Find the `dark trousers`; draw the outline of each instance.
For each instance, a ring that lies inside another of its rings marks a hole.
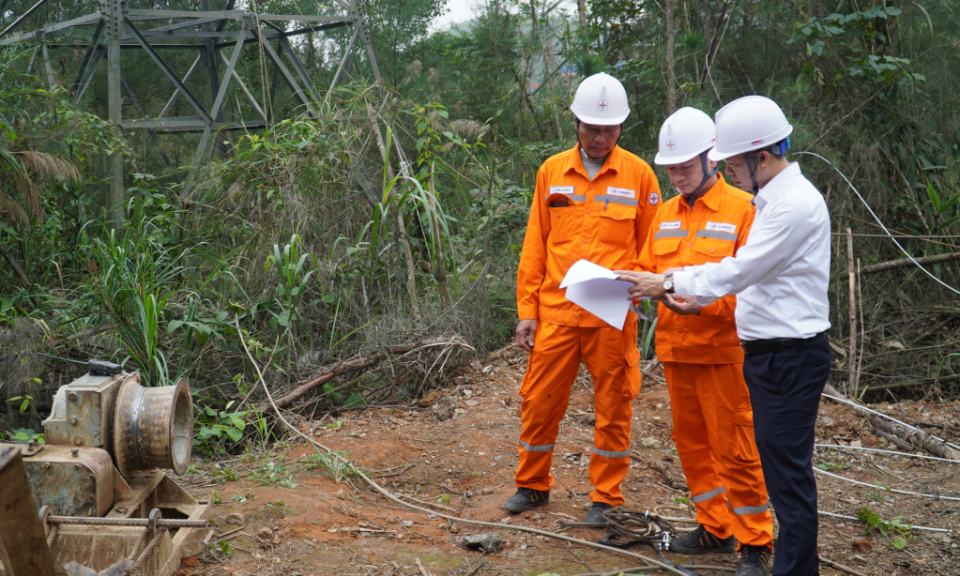
[[[817,490],[811,461],[815,436],[815,424],[821,395],[830,373],[831,356],[827,338],[821,337],[810,341],[801,347],[769,353],[746,355],[743,369],[753,408],[756,440],[768,492],[776,513],[780,528],[774,555],[773,576],[817,576],[819,567],[817,544],[818,525]]]

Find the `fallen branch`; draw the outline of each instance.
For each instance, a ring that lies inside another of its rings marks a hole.
[[[940,263],[960,260],[960,252],[955,252],[951,253],[935,255],[911,259],[907,258],[898,259],[879,263],[864,267],[860,271],[861,274],[866,274],[875,273],[917,264],[923,265]],[[835,275],[834,278],[842,277],[842,275]],[[848,273],[854,271],[848,269]]]
[[[689,488],[680,476],[673,472],[670,467],[652,458],[647,459],[635,452],[631,452],[630,457],[634,460],[659,473],[665,483],[675,490],[687,491]]]
[[[873,426],[880,436],[881,431],[887,435],[896,437],[901,440],[912,449],[921,449],[935,456],[950,460],[960,461],[960,451],[956,450],[940,440],[935,438],[923,431],[912,427],[885,419],[849,400],[840,392],[829,384],[824,388],[824,393],[839,398],[847,400],[844,404],[859,410]],[[894,443],[902,447],[900,443],[895,441]]]
[[[833,561],[828,559],[821,555],[820,554],[819,559],[820,562],[837,570],[855,576],[868,576],[864,573],[839,563]]]
[[[21,268],[9,253],[2,247],[0,247],[0,255],[6,260],[8,264],[14,272],[24,289],[29,290],[31,289],[31,284]]]
[[[323,384],[341,374],[351,371],[366,368],[376,364],[386,357],[392,354],[402,354],[414,349],[408,346],[393,346],[365,357],[356,357],[337,364],[311,379],[301,384],[276,401],[278,407],[283,408],[287,407],[306,392]]]

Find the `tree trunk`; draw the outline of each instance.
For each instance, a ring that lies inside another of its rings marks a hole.
[[[677,102],[676,85],[674,47],[675,42],[674,9],[675,0],[665,0],[666,36],[666,56],[667,78],[667,114],[670,115],[675,111]]]
[[[587,26],[586,13],[586,9],[585,0],[578,0],[578,11],[580,27],[582,33],[585,34]]]
[[[726,15],[730,0],[725,0],[719,11],[716,26],[709,45],[705,59],[705,66],[700,75],[699,80],[699,85],[702,90],[709,74],[711,64],[719,48],[719,45],[724,27]]]
[[[533,26],[540,45],[544,69],[544,83],[550,89],[551,99],[551,107],[556,125],[557,137],[560,142],[563,142],[562,127],[560,117],[556,104],[556,97],[551,79],[551,73],[547,50],[539,24],[539,20],[536,9],[536,0],[531,0],[531,13]]]

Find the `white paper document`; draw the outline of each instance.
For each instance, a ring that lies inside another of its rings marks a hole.
[[[571,266],[560,285],[561,289],[566,289],[566,298],[600,318],[615,328],[622,330],[629,310],[633,303],[628,299],[628,292],[632,282],[617,280],[617,275],[610,270],[586,260],[579,260]],[[637,314],[646,319],[638,310],[634,309]]]

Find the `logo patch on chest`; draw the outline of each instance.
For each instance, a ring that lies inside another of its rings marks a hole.
[[[606,194],[612,196],[634,199],[636,196],[635,190],[622,188],[612,187],[608,187]]]
[[[707,222],[704,230],[710,231],[714,231],[728,233],[732,234],[736,233],[737,225],[728,223]]]
[[[661,222],[659,230],[677,230],[681,229],[682,221],[672,221],[666,222]]]

